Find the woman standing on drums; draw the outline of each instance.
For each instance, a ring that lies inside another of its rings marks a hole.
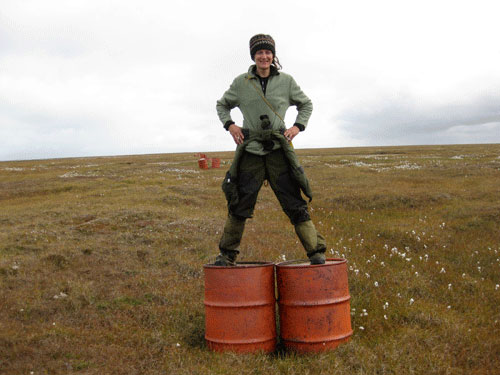
[[[302,198],[301,191],[311,200],[312,193],[303,170],[291,145],[291,140],[305,129],[312,112],[312,102],[302,91],[291,75],[280,72],[281,66],[276,56],[275,40],[269,35],[259,34],[250,38],[250,55],[255,64],[250,66],[249,71],[236,77],[230,87],[217,102],[217,113],[226,130],[231,134],[237,146],[234,160],[222,186],[228,202],[228,215],[219,245],[220,252],[214,265],[225,266],[235,265],[246,219],[252,217],[258,194],[264,180],[268,181],[280,203],[283,210],[290,220],[312,264],[324,264],[326,246],[324,237],[319,234],[311,220],[306,201]],[[285,113],[290,106],[296,106],[298,113],[294,126],[286,128],[284,121]],[[239,127],[232,119],[230,113],[235,106],[239,108],[243,115],[243,124]]]

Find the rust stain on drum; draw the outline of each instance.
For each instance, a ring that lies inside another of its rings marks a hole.
[[[230,351],[242,353],[265,352],[273,352],[276,346],[277,336],[276,332],[274,263],[238,263],[236,267],[223,267],[211,265],[204,265],[205,281],[205,337],[208,347],[215,351]]]
[[[279,298],[280,334],[281,340],[285,347],[299,352],[319,352],[333,349],[350,338],[353,332],[351,327],[350,310],[350,299],[347,276],[347,261],[343,259],[328,259],[324,265],[311,265],[307,262],[300,263],[296,261],[283,262],[276,265],[278,292]]]

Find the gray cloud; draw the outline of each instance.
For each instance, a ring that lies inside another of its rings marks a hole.
[[[500,129],[500,94],[496,96],[490,95],[473,98],[455,98],[451,101],[439,104],[427,103],[423,104],[419,98],[406,94],[397,97],[385,98],[377,98],[371,103],[362,107],[353,107],[340,114],[336,119],[340,124],[340,128],[354,138],[358,139],[365,144],[394,144],[449,143],[500,142]]]

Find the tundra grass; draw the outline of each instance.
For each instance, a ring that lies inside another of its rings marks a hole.
[[[214,153],[208,156],[222,158],[221,169],[200,170],[194,154],[174,154],[0,162],[0,374],[271,374],[499,374],[500,357],[500,145],[455,145],[297,150],[315,194],[310,206],[313,221],[328,241],[328,256],[348,259],[353,338],[333,352],[314,355],[297,355],[278,348],[277,353],[252,355],[218,354],[207,350],[204,340],[203,265],[213,261],[218,251],[217,245],[226,215],[226,205],[220,185],[234,153]],[[291,226],[269,187],[263,187],[253,219],[248,221],[241,249],[240,261],[279,261],[306,257]]]

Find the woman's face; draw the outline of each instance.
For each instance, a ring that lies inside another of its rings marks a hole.
[[[273,60],[273,55],[271,51],[262,49],[263,50],[258,50],[255,55],[255,61],[258,68],[261,69],[265,70],[269,69],[271,64]]]

